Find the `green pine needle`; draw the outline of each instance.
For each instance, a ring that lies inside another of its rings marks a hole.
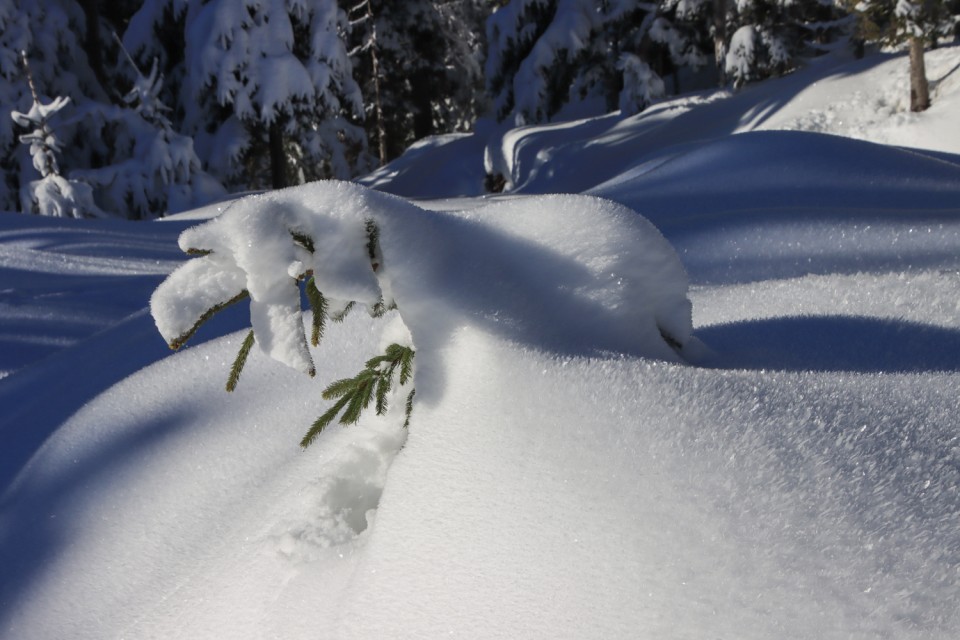
[[[388,376],[381,376],[377,384],[376,397],[376,415],[384,415],[388,406],[387,396],[391,388],[392,379]]]
[[[385,355],[380,355],[370,359],[365,363],[365,369],[375,369],[382,363],[391,361],[390,360],[389,352]]]
[[[406,401],[405,412],[405,421],[402,428],[408,428],[410,423],[413,408],[413,404],[416,391],[412,389],[408,396]]]
[[[340,379],[330,384],[322,393],[322,397],[327,400],[343,397],[349,394],[352,394],[355,389],[357,383],[355,378]]]
[[[343,408],[350,399],[346,396],[342,398],[327,411],[315,421],[310,429],[300,442],[300,446],[304,448],[308,447],[316,438],[333,420],[336,416]]]
[[[368,308],[368,314],[373,318],[380,318],[384,316],[388,310],[388,308],[384,301],[382,297],[378,301],[378,302]]]
[[[400,370],[399,381],[401,386],[405,385],[408,382],[412,375],[412,363],[414,352],[408,348],[400,359]]]
[[[226,386],[226,392],[233,392],[237,385],[251,349],[255,341],[254,331],[250,330],[243,342],[231,369]]]
[[[319,345],[320,340],[322,339],[325,328],[328,305],[326,299],[316,286],[315,278],[311,277],[305,288],[307,298],[313,313],[311,340],[311,345],[315,347]]]
[[[330,319],[337,323],[342,323],[351,310],[355,307],[356,302],[352,301],[345,306],[343,310],[330,314]]]
[[[341,417],[339,422],[344,425],[355,424],[358,422],[363,410],[369,405],[373,388],[373,383],[369,380],[365,380],[358,383],[355,391],[352,395],[346,409]]]
[[[195,324],[188,330],[180,336],[171,341],[169,344],[170,349],[176,350],[183,346],[194,334],[199,328],[204,323],[217,313],[222,310],[243,299],[249,296],[249,292],[244,290],[235,297],[222,303],[215,305],[202,314]]]
[[[324,428],[329,425],[340,413],[339,423],[345,425],[356,424],[364,411],[374,402],[377,415],[383,415],[388,409],[388,396],[393,386],[394,375],[399,371],[400,386],[406,384],[412,377],[412,363],[415,352],[412,348],[391,343],[383,354],[369,359],[362,370],[355,377],[336,380],[323,391],[322,396],[325,400],[337,399],[337,402],[316,421],[300,443],[302,447],[308,446]],[[407,396],[404,427],[409,425],[413,404],[414,390]]]
[[[313,239],[308,235],[295,231],[289,231],[295,242],[312,254],[315,252],[315,247]]]

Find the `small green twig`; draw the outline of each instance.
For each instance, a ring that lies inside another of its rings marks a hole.
[[[250,330],[243,342],[232,366],[231,371],[226,384],[226,391],[233,392],[237,386],[241,374],[255,340],[254,331]]]
[[[171,349],[176,350],[183,346],[194,334],[199,328],[204,323],[217,313],[227,307],[249,296],[248,290],[243,290],[238,295],[227,301],[213,306],[204,313],[191,328],[168,344]]]
[[[388,395],[393,386],[394,375],[398,373],[400,387],[404,385],[412,378],[412,363],[415,352],[412,348],[392,343],[383,354],[369,359],[362,370],[352,378],[340,379],[330,384],[322,393],[322,397],[327,400],[337,399],[336,403],[315,421],[300,443],[305,449],[340,414],[339,423],[345,425],[356,424],[364,411],[374,402],[376,415],[382,415],[388,410]],[[404,428],[409,425],[414,393],[412,392],[407,396]]]
[[[323,336],[328,312],[328,304],[326,299],[316,286],[315,278],[311,277],[307,283],[305,288],[307,298],[313,313],[312,324],[311,345],[315,347],[319,345],[319,343]]]

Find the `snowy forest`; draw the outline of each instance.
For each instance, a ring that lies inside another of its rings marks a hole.
[[[920,52],[956,39],[958,0],[864,0],[855,4],[844,0],[487,0],[139,0],[0,0],[0,210],[83,217],[154,218],[220,199],[228,193],[277,188],[325,178],[349,179],[365,174],[399,156],[413,142],[435,134],[471,131],[486,121],[518,126],[612,112],[639,113],[658,98],[707,87],[738,87],[789,72],[804,61],[838,48],[907,45]],[[502,180],[491,174],[488,188],[502,189]]]

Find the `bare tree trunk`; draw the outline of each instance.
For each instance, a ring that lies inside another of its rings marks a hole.
[[[380,166],[385,165],[388,157],[387,136],[381,96],[381,73],[379,59],[376,22],[372,7],[371,0],[367,0],[355,6],[351,11],[366,10],[361,19],[369,22],[369,40],[361,47],[368,49],[370,57],[374,96],[374,113],[378,142],[378,154]]]
[[[721,88],[727,85],[727,79],[725,67],[726,47],[726,41],[727,37],[726,26],[727,0],[713,0],[713,11],[714,9],[713,21],[714,33],[713,33],[715,52],[715,60],[718,73],[718,83]]]
[[[928,82],[925,71],[924,52],[923,41],[917,37],[911,37],[909,43],[910,76],[911,92],[910,108],[912,112],[921,112],[927,109],[930,105]]]
[[[100,0],[81,0],[81,5],[85,15],[86,30],[83,48],[88,58],[88,62],[98,81],[105,90],[108,86],[107,78],[104,69],[100,38]]]
[[[268,141],[270,160],[271,176],[272,188],[277,189],[283,188],[289,186],[286,173],[286,160],[283,143],[283,124],[279,115],[268,127]]]

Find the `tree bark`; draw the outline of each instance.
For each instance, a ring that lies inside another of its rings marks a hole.
[[[268,127],[268,142],[270,158],[271,176],[271,180],[272,188],[279,189],[289,186],[286,169],[286,160],[283,143],[283,124],[278,116]]]
[[[925,71],[924,52],[923,41],[917,37],[911,37],[909,43],[910,77],[911,90],[910,111],[915,112],[921,112],[927,109],[930,105],[928,82]]]
[[[725,87],[727,83],[727,79],[725,66],[726,42],[727,37],[726,26],[727,0],[713,0],[713,35],[715,51],[715,61],[718,74],[718,83],[720,87]]]
[[[100,21],[101,13],[99,0],[82,0],[81,4],[85,17],[86,26],[83,45],[90,67],[101,86],[107,91],[108,79],[104,70],[103,59],[101,49],[102,45],[100,41]]]

